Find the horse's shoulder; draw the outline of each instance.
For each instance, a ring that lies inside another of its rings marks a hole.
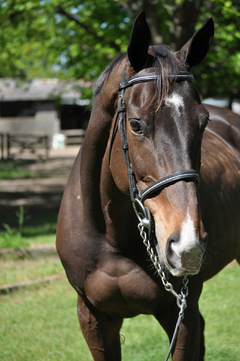
[[[70,173],[64,192],[62,200],[62,204],[64,204],[68,203],[72,204],[74,198],[75,199],[79,199],[80,197],[80,171],[79,173],[80,165],[80,159],[81,155],[79,150],[79,152],[75,160]]]
[[[79,171],[80,159],[80,152],[77,156],[71,171],[62,199],[58,216],[57,229],[57,249],[61,254],[61,250],[65,250],[66,247],[70,248],[74,241],[79,238],[79,220],[81,212],[81,204],[80,181]]]

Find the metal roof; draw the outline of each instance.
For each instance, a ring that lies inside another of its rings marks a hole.
[[[37,78],[32,80],[26,81],[28,80],[23,81],[18,79],[6,78],[0,78],[0,101],[26,101],[53,100],[59,97],[63,100],[73,100],[81,98],[81,88],[91,87],[93,85],[89,82],[85,82],[83,79],[71,81],[70,80],[50,79],[41,79]]]

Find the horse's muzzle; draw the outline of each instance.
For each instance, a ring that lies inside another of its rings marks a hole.
[[[200,242],[196,237],[189,239],[183,240],[177,232],[170,235],[167,241],[165,253],[169,271],[175,276],[180,276],[184,274],[189,274],[193,275],[198,273],[200,269],[205,255],[207,240],[207,233],[204,234]]]

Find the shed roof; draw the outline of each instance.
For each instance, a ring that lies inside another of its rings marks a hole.
[[[6,78],[0,78],[0,101],[24,101],[51,100],[55,99],[59,97],[63,100],[75,100],[81,98],[81,88],[91,87],[93,85],[89,82],[86,82],[82,79],[72,81],[66,80],[54,79],[42,79],[38,78],[31,80],[27,81],[23,81],[18,79]]]

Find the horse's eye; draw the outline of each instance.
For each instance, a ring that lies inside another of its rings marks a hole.
[[[131,119],[129,120],[131,129],[134,133],[141,134],[143,133],[142,126],[141,128],[140,120],[135,119]]]

